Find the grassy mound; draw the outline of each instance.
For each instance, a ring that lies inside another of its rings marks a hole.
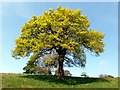
[[[61,80],[57,79],[57,77],[53,75],[37,75],[21,74],[2,74],[2,88],[118,88],[118,78],[93,78],[89,77],[91,78],[74,77],[65,77],[65,80]]]

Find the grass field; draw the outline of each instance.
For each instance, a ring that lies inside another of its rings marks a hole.
[[[103,78],[105,79],[101,78],[90,78],[74,77],[65,77],[65,80],[62,81],[56,78],[56,76],[50,75],[52,76],[42,75],[35,75],[19,74],[2,74],[2,88],[118,88],[118,78]]]

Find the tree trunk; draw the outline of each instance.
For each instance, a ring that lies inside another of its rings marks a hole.
[[[63,61],[59,61],[58,74],[60,79],[64,79],[64,74],[63,65]]]
[[[58,59],[59,66],[58,69],[58,75],[61,80],[65,79],[64,78],[64,73],[63,66],[64,58],[66,54],[66,49],[59,48],[59,50],[56,50],[59,56]]]

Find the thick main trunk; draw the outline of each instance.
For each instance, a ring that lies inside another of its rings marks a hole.
[[[63,65],[63,61],[59,61],[58,74],[60,79],[64,79],[64,74]]]
[[[58,56],[59,54],[58,60],[59,64],[58,71],[58,75],[60,79],[64,79],[64,73],[63,66],[64,58],[66,53],[66,49],[59,48],[59,50],[57,50]]]

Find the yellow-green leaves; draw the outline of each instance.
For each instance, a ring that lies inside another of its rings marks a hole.
[[[104,44],[103,37],[104,39],[104,34],[101,33],[94,30],[90,30],[87,36],[88,39],[85,45],[87,46],[85,47],[89,47],[91,51],[96,52],[94,53],[99,53],[104,51],[103,47],[104,49]]]
[[[52,58],[48,57],[47,59],[46,57],[45,63],[46,65],[50,64],[54,64],[54,60],[53,62]]]
[[[74,52],[81,46],[90,50],[90,51],[98,53],[103,52],[104,44],[103,37],[104,39],[104,34],[101,33],[94,30],[89,30],[88,28],[90,25],[90,23],[86,15],[82,15],[80,9],[74,10],[67,8],[63,8],[60,6],[58,6],[57,10],[54,10],[52,7],[49,11],[45,12],[44,13],[43,15],[36,17],[38,16],[33,16],[22,28],[22,32],[19,38],[17,39],[16,40],[16,46],[14,50],[13,51],[13,55],[16,56],[25,56],[30,53],[34,52],[38,52],[46,48],[50,48],[54,47],[54,49],[59,49],[60,47],[64,48],[69,51]]]

